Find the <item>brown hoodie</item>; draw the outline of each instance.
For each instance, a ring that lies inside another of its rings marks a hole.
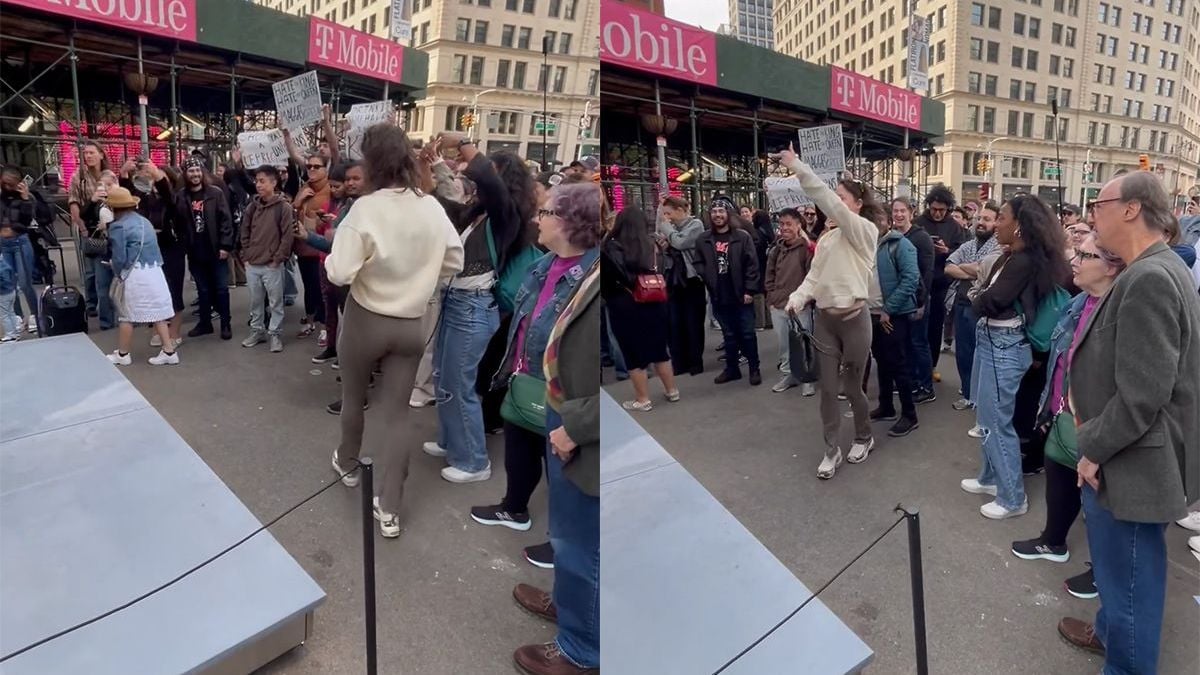
[[[328,211],[332,193],[327,178],[316,181],[310,181],[307,186],[315,192],[313,196],[295,205],[300,217],[307,227],[314,230],[319,220],[318,211]],[[295,239],[294,251],[296,255],[302,257],[321,257],[321,252],[299,239]]]
[[[812,258],[805,240],[799,239],[795,244],[789,247],[780,240],[768,253],[765,288],[768,306],[782,311],[786,306],[789,295],[801,285],[809,272]]]
[[[240,235],[242,248],[241,256],[246,265],[259,265],[282,264],[290,257],[294,239],[293,230],[294,214],[291,206],[284,196],[277,194],[266,200],[258,195],[251,201],[244,212]]]

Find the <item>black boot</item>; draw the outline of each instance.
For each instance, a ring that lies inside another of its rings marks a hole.
[[[214,333],[214,329],[211,321],[200,321],[187,334],[188,337],[194,338]]]
[[[220,336],[222,340],[230,340],[232,337],[232,332],[230,322],[226,321],[222,321],[220,331]]]

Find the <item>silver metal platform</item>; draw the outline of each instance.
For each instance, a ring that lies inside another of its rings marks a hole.
[[[711,674],[809,598],[812,593],[608,395],[602,392],[601,491],[601,589],[602,665],[607,672],[625,675],[656,675],[666,673]],[[819,600],[813,602],[724,672],[734,675],[796,674],[827,675],[859,672],[874,658],[871,650]]]
[[[258,528],[261,524],[84,334],[0,345],[0,657],[120,605],[172,579]],[[3,675],[110,675],[191,673],[245,675],[305,641],[311,635],[313,613],[326,594],[269,533],[264,531],[222,558],[167,589],[127,609],[0,664]]]

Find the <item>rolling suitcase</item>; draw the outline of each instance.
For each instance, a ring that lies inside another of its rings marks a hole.
[[[82,293],[73,286],[56,286],[52,285],[45,288],[39,299],[39,336],[46,337],[78,333],[87,333],[88,327],[86,301]]]

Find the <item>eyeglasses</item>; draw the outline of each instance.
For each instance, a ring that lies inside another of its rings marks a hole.
[[[545,209],[539,209],[537,213],[537,217],[540,218],[548,216],[556,216],[557,214],[555,210]]]
[[[1110,198],[1108,199],[1103,199],[1091,201],[1085,205],[1088,212],[1091,212],[1099,205],[1111,202],[1118,202],[1122,200],[1119,198]]]
[[[1074,256],[1072,257],[1072,261],[1077,260],[1098,260],[1103,259],[1101,255],[1084,251],[1077,248],[1074,251]]]

